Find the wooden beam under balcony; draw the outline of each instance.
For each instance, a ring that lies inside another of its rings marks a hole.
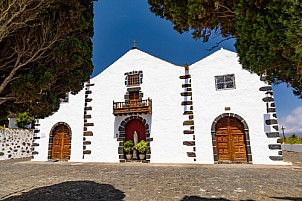
[[[115,116],[119,115],[136,114],[141,113],[152,114],[152,99],[149,99],[145,100],[133,100],[122,102],[114,102],[113,100],[113,113]]]

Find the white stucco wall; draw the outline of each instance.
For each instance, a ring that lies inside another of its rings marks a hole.
[[[48,161],[48,148],[50,131],[55,124],[59,122],[64,122],[70,126],[71,130],[71,150],[70,161],[82,161],[83,149],[83,131],[84,117],[83,119],[84,113],[85,95],[85,91],[83,88],[77,95],[73,95],[69,94],[69,103],[61,103],[60,108],[57,112],[47,118],[38,120],[38,125],[35,129],[40,131],[39,133],[35,133],[35,137],[40,137],[40,139],[35,139],[34,142],[39,144],[39,146],[34,147],[35,151],[39,153],[34,157],[33,161]]]
[[[87,119],[87,123],[93,123],[95,126],[88,126],[86,131],[92,131],[94,136],[85,136],[86,141],[90,142],[85,147],[92,153],[83,155],[83,134],[84,120],[85,90],[74,96],[70,94],[69,103],[62,103],[58,112],[47,118],[39,121],[39,133],[35,136],[41,138],[34,141],[40,145],[34,148],[38,153],[33,160],[43,161],[47,160],[48,151],[49,135],[52,128],[57,122],[66,122],[72,129],[71,161],[112,162],[119,162],[118,148],[120,143],[117,141],[118,129],[122,121],[132,115],[122,116],[113,116],[113,102],[125,102],[124,96],[128,90],[125,84],[125,73],[135,71],[143,71],[143,82],[140,86],[144,99],[152,98],[152,114],[134,115],[144,118],[149,126],[150,136],[154,140],[150,143],[151,151],[151,163],[202,163],[210,164],[214,163],[211,130],[211,126],[215,118],[224,113],[233,113],[242,117],[248,123],[253,164],[285,164],[281,161],[271,161],[268,156],[278,156],[278,150],[270,150],[267,144],[276,144],[276,138],[267,138],[264,129],[264,115],[266,111],[266,105],[262,100],[266,93],[258,90],[267,84],[260,81],[259,77],[244,70],[238,62],[237,54],[226,50],[221,50],[190,66],[191,81],[193,96],[196,156],[196,162],[194,162],[194,157],[188,157],[186,152],[193,152],[193,146],[183,146],[183,141],[192,141],[192,135],[186,135],[182,132],[189,126],[183,126],[183,121],[188,120],[188,116],[183,114],[189,107],[180,106],[183,101],[189,101],[190,97],[184,97],[179,94],[186,90],[181,86],[189,80],[179,79],[180,76],[185,74],[185,69],[162,60],[137,49],[133,49],[128,52],[100,74],[89,81],[93,86],[89,87],[92,93],[87,96],[93,100],[87,103],[93,109],[86,112],[92,117]],[[216,91],[214,76],[225,74],[235,74],[236,89]],[[225,107],[230,107],[231,111],[225,111]]]
[[[268,139],[264,131],[264,118],[263,116],[266,112],[266,105],[262,100],[265,96],[265,92],[259,91],[259,88],[268,85],[260,80],[259,76],[250,73],[242,68],[238,61],[237,53],[222,49],[190,66],[190,73],[192,77],[193,102],[194,106],[196,142],[197,146],[197,162],[202,163],[214,163],[211,130],[211,126],[215,118],[224,113],[233,113],[239,115],[248,123],[253,164],[282,164],[283,162],[270,160],[268,156],[278,156],[278,150],[270,150],[267,144],[276,144],[276,138]],[[236,89],[216,90],[215,81],[215,76],[227,74],[235,74],[235,79]],[[231,111],[225,111],[225,107],[230,107]]]
[[[84,157],[89,161],[96,161],[115,162],[119,161],[118,154],[118,143],[116,138],[117,130],[122,121],[129,116],[115,117],[112,113],[113,101],[119,102],[123,102],[127,88],[124,83],[125,77],[124,73],[134,71],[143,71],[143,82],[140,87],[144,95],[143,99],[152,98],[152,115],[138,115],[147,120],[150,130],[150,136],[153,140],[150,145],[151,147],[151,162],[162,163],[181,163],[194,162],[186,154],[186,148],[182,144],[186,136],[183,135],[183,107],[180,105],[183,99],[180,95],[182,82],[178,77],[184,74],[184,69],[169,63],[136,49],[128,52],[99,75],[90,81],[95,85],[90,96],[93,100],[90,105],[93,107],[91,121],[95,125],[92,129],[94,136],[90,138],[92,143],[89,148],[93,153]]]

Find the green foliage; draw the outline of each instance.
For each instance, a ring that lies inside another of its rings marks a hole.
[[[280,141],[281,143],[290,144],[302,144],[302,137],[298,137],[297,135],[293,134],[288,138],[281,138]]]
[[[136,145],[135,149],[140,153],[145,153],[146,152],[148,143],[142,140],[143,141],[141,141]]]
[[[191,31],[194,39],[203,38],[203,41],[208,41],[210,35],[214,33],[229,38],[234,37],[237,41],[235,46],[238,53],[240,62],[244,68],[259,75],[266,74],[266,81],[274,84],[278,84],[284,82],[291,86],[295,95],[302,99],[302,20],[302,3],[298,0],[270,0],[266,1],[246,0],[233,0],[229,1],[225,0],[218,1],[214,0],[148,0],[151,12],[160,17],[170,21],[174,25],[173,29],[180,33]]]
[[[59,109],[60,105],[60,100],[65,97],[67,93],[77,94],[83,88],[86,81],[88,81],[93,70],[92,55],[93,45],[91,39],[94,33],[93,28],[93,20],[94,16],[93,11],[93,0],[52,0],[51,4],[45,8],[39,10],[39,18],[32,22],[28,22],[31,26],[27,26],[23,29],[11,34],[6,38],[0,42],[0,86],[3,81],[9,74],[12,68],[8,65],[4,68],[1,67],[11,61],[1,60],[1,58],[12,58],[16,60],[18,56],[12,47],[18,46],[22,47],[27,45],[38,49],[44,42],[53,44],[46,49],[42,56],[33,60],[18,70],[15,76],[1,93],[0,90],[0,97],[14,97],[0,104],[0,117],[6,116],[9,112],[20,113],[28,111],[30,115],[40,119],[51,115]],[[53,30],[51,34],[45,35],[45,28]],[[25,61],[30,55],[24,54],[20,60]],[[27,38],[26,44],[22,41],[18,40],[20,38]],[[52,40],[58,36],[59,40]],[[33,33],[31,37],[27,33]]]
[[[0,125],[2,128],[4,124],[5,125],[6,124],[8,120],[8,116],[3,117],[5,118],[0,118]]]
[[[19,113],[15,123],[18,128],[22,128],[25,129],[27,125],[28,125],[34,121],[34,118],[29,116],[27,112],[23,112],[25,113]]]
[[[130,153],[133,149],[133,145],[134,145],[133,141],[129,140],[129,141],[124,142],[124,150],[126,153]]]
[[[192,30],[192,35],[194,39],[199,39],[202,37],[204,41],[208,40],[212,30],[221,32],[222,36],[227,37],[231,35],[234,31],[234,22],[233,18],[234,14],[231,9],[235,0],[223,0],[219,1],[207,0],[177,0],[179,1],[171,0],[148,0],[150,7],[151,12],[158,16],[167,20],[171,21],[174,26],[173,29],[179,33],[183,33]]]
[[[301,62],[302,52],[297,51],[301,45],[302,37],[297,34],[293,41],[293,32],[290,32],[292,26],[298,27],[302,26],[302,22],[297,20],[294,13],[289,13],[289,7],[293,1],[291,0],[284,0],[265,1],[257,2],[245,0],[240,0],[237,6],[235,6],[236,14],[236,22],[235,26],[237,33],[237,41],[235,45],[243,68],[260,75],[265,74],[268,82],[276,84],[283,82],[285,82],[292,86],[294,94],[300,98],[302,98],[301,89],[302,91],[302,74],[300,70],[301,66]],[[293,9],[298,11],[298,8]],[[301,16],[301,12],[296,12],[300,14]]]

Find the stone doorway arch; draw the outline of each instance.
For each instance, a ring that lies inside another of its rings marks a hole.
[[[252,163],[252,158],[248,126],[245,120],[240,116],[236,114],[230,113],[224,113],[215,118],[212,124],[211,129],[212,140],[213,150],[214,163]]]
[[[118,129],[119,132],[118,135],[117,141],[119,141],[119,145],[118,150],[119,158],[120,162],[126,162],[124,152],[124,143],[126,140],[126,129],[128,122],[131,123],[130,121],[132,121],[134,124],[135,122],[131,120],[139,120],[143,124],[145,131],[145,141],[148,142],[148,148],[146,154],[146,160],[142,161],[145,162],[150,162],[151,156],[151,149],[150,142],[154,141],[153,140],[150,136],[149,126],[146,120],[143,118],[139,116],[132,116],[125,118],[121,123]],[[141,140],[144,138],[140,139],[139,137],[139,140]],[[142,136],[144,137],[143,134]]]
[[[49,138],[48,155],[48,159],[59,160],[68,160],[70,159],[71,149],[71,141],[72,135],[70,126],[67,123],[63,122],[57,122],[52,128],[50,132]]]

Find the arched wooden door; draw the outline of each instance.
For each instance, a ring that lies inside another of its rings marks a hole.
[[[146,140],[145,127],[144,123],[141,120],[137,119],[133,119],[128,122],[125,127],[125,141],[131,140],[132,141],[134,140],[133,137],[134,132],[136,131],[138,135],[139,141],[144,140]]]
[[[52,153],[52,159],[60,159],[67,160],[69,159],[70,151],[70,144],[69,146],[70,140],[70,132],[67,126],[65,125],[59,125],[55,130],[53,134]]]
[[[218,161],[247,161],[246,146],[245,144],[244,129],[243,125],[238,119],[230,117],[224,117],[217,122],[215,130],[217,132],[215,133],[216,141],[217,157]]]

